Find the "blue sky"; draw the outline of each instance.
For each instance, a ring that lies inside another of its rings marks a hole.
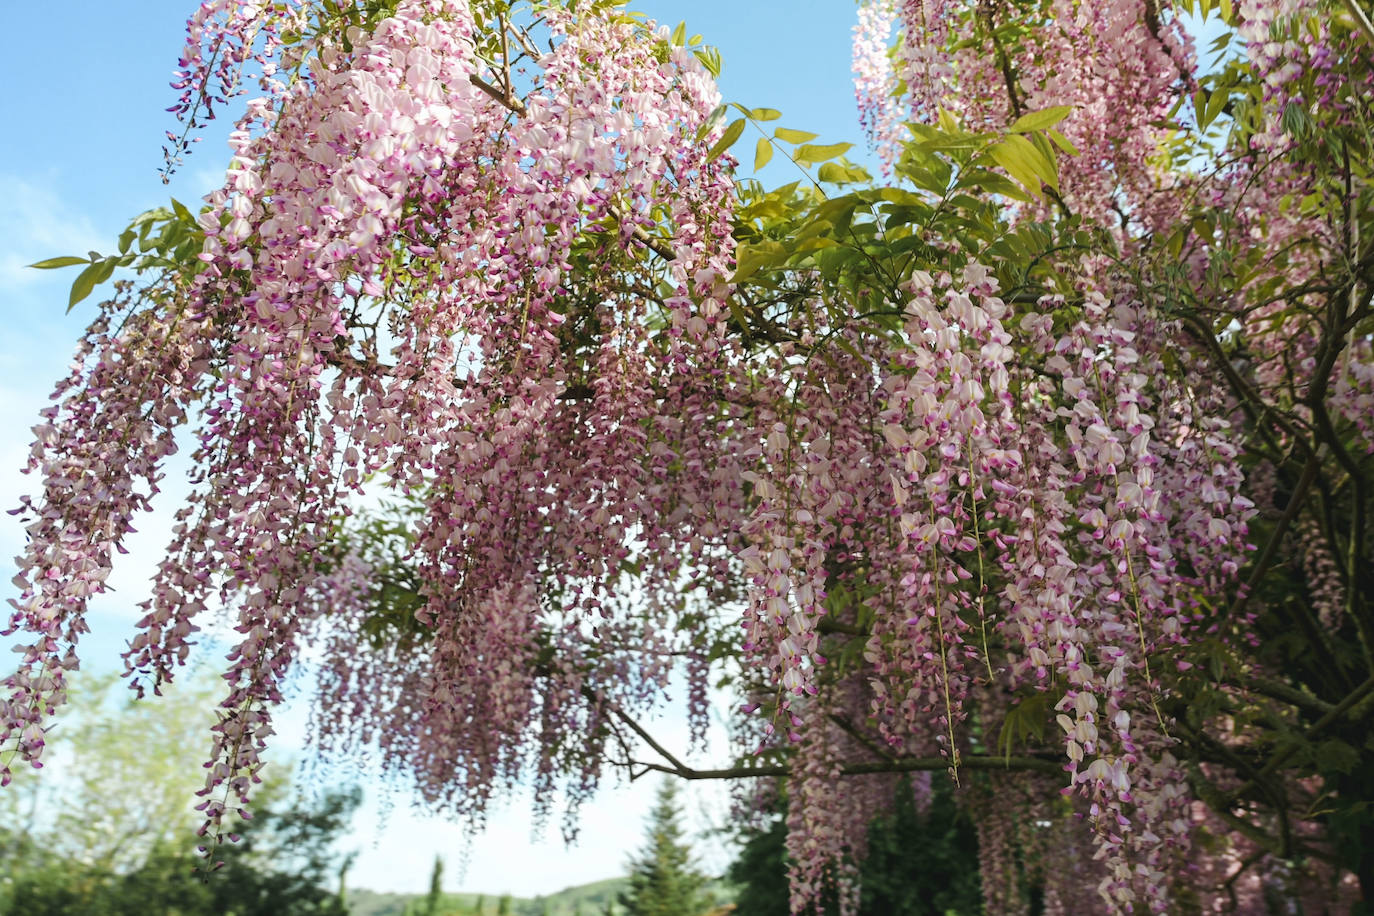
[[[0,151],[0,316],[0,508],[12,508],[33,483],[17,473],[29,448],[29,430],[56,379],[64,372],[74,343],[92,313],[90,302],[64,313],[72,271],[31,271],[23,265],[55,255],[109,251],[130,217],[173,196],[191,204],[220,181],[225,160],[226,121],[207,132],[169,188],[158,175],[164,132],[178,127],[164,109],[176,99],[168,85],[180,51],[191,0],[140,0],[134,4],[70,0],[58,7],[32,3],[13,4],[5,11],[10,42],[0,60],[0,123],[10,125]],[[553,828],[536,843],[529,834],[529,799],[516,799],[493,819],[488,832],[473,844],[466,874],[456,874],[461,838],[457,829],[411,815],[402,796],[384,826],[375,794],[354,832],[363,853],[351,873],[354,886],[423,892],[435,851],[450,859],[446,885],[481,892],[532,895],[623,873],[625,861],[641,841],[643,817],[651,802],[653,786],[643,782],[629,789],[606,790],[584,812],[582,842],[566,851]],[[819,132],[824,142],[848,140],[861,146],[849,69],[849,42],[856,6],[847,0],[820,2],[652,0],[634,7],[672,26],[681,20],[721,50],[726,65],[720,82],[725,100],[783,111],[782,125]],[[117,590],[97,601],[85,653],[89,669],[113,669],[167,535],[166,512],[145,520],[111,581]],[[698,829],[725,823],[726,802],[718,787],[694,787],[687,797],[691,822]],[[11,516],[0,514],[0,553],[6,565],[22,545],[22,533]],[[297,707],[286,715],[285,744],[300,743],[305,714]],[[727,861],[718,838],[697,844],[714,868]],[[658,727],[681,748],[684,725],[670,717]],[[791,181],[781,165],[768,167],[775,183]],[[739,149],[753,150],[747,134]]]

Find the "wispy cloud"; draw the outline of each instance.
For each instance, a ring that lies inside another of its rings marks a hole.
[[[78,254],[110,247],[111,239],[103,237],[88,217],[80,213],[53,187],[0,171],[0,237],[7,240],[0,252],[0,288],[12,294],[14,290],[43,282],[44,272],[28,269],[26,265],[57,255]]]

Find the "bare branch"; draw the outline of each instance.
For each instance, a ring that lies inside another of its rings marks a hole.
[[[642,761],[631,761],[635,765],[690,780],[758,778],[786,776],[791,771],[789,767],[778,764],[755,766],[742,765],[724,768],[700,769],[683,766],[674,766]],[[1036,772],[1059,776],[1065,772],[1063,764],[1046,758],[1022,756],[961,756],[959,760],[960,769]],[[926,771],[942,771],[950,769],[950,761],[943,756],[898,758],[888,761],[870,761],[845,764],[839,769],[843,775],[864,775]]]

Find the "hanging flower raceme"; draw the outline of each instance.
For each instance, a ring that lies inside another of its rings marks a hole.
[[[586,595],[571,616],[610,607],[629,535],[646,537],[650,583],[662,594],[688,569],[675,545],[696,540],[690,563],[719,578],[733,495],[714,501],[731,470],[715,460],[716,393],[732,383],[722,332],[731,263],[731,161],[706,158],[713,135],[697,136],[718,100],[710,77],[691,52],[632,22],[550,13],[550,45],[526,94],[477,56],[477,27],[466,2],[404,0],[367,27],[284,5],[207,4],[191,19],[182,111],[227,101],[246,59],[259,57],[269,95],[253,102],[231,138],[232,166],[199,219],[205,241],[198,266],[147,303],[115,303],[132,315],[115,335],[98,323],[34,453],[48,492],[35,506],[25,594],[12,624],[35,635],[23,672],[8,679],[3,738],[36,764],[46,718],[61,701],[87,596],[100,590],[114,552],[174,446],[171,432],[199,400],[203,416],[194,493],[127,657],[130,671],[158,686],[184,662],[197,615],[223,599],[236,603],[238,635],[205,791],[206,832],[218,836],[225,811],[248,804],[283,681],[307,633],[330,632],[329,565],[320,555],[365,474],[384,469],[398,485],[430,495],[414,545],[427,601],[414,615],[432,633],[427,673],[407,666],[375,684],[345,673],[345,655],[375,651],[367,625],[339,613],[326,709],[352,708],[362,691],[390,692],[399,708],[350,721],[326,711],[319,726],[381,739],[434,798],[515,779],[526,761],[518,743],[538,731],[549,748],[585,722],[552,711],[589,702],[577,685],[595,668],[620,674],[624,702],[642,704],[665,675],[675,647],[630,664],[624,647],[582,659],[590,668],[530,666],[546,640],[545,573]],[[619,292],[635,274],[667,281],[671,347],[649,343],[647,300]],[[685,463],[681,492],[664,493],[643,459],[647,440]],[[647,408],[657,400],[709,414],[704,429],[675,426]],[[599,244],[606,255],[600,273],[573,275],[573,263]],[[704,544],[693,524],[715,514],[715,535]],[[599,354],[581,348],[591,325],[605,338]],[[477,721],[487,739],[462,741]],[[459,807],[478,813],[483,793]]]
[[[196,365],[205,359],[206,322],[183,314],[142,313],[121,322],[117,315],[128,303],[121,296],[90,327],[74,359],[72,374],[57,387],[57,405],[45,410],[27,466],[42,477],[44,494],[39,501],[26,500],[21,511],[28,524],[29,547],[19,559],[16,581],[21,591],[5,635],[23,632],[30,639],[17,670],[3,681],[7,695],[0,703],[0,748],[12,752],[0,759],[0,779],[8,784],[13,751],[22,760],[39,767],[50,715],[66,701],[66,673],[77,666],[76,643],[87,630],[83,617],[89,599],[106,591],[106,580],[137,512],[147,508],[158,487],[161,461],[177,449],[172,431],[183,422],[197,382]]]
[[[890,616],[876,622],[868,651],[880,676],[889,682],[888,697],[901,697],[897,719],[908,724],[926,719],[955,771],[959,754],[954,737],[970,682],[965,663],[978,659],[990,672],[986,622],[986,581],[982,564],[981,526],[1006,506],[1006,476],[1019,462],[1009,388],[1010,339],[1001,322],[1007,311],[986,268],[974,262],[966,267],[960,280],[917,271],[907,285],[906,324],[889,357],[896,367],[882,382],[887,404],[879,417],[888,450],[887,463],[896,534],[883,552],[883,569],[876,573],[893,602]],[[884,699],[873,711],[891,713],[892,699]]]
[[[885,174],[891,175],[893,163],[899,152],[905,129],[890,48],[893,28],[896,22],[896,11],[891,0],[880,1],[860,7],[852,41],[852,68],[855,75],[855,93],[861,125],[882,160]]]
[[[1089,6],[1051,0],[1013,11],[977,3],[912,0],[895,4],[901,38],[892,51],[875,47],[890,4],[882,0],[867,5],[861,14],[862,37],[856,37],[855,56],[861,110],[874,112],[870,135],[881,152],[903,138],[882,125],[890,124],[891,83],[896,82],[907,90],[900,97],[911,121],[933,125],[944,111],[971,131],[1001,131],[1023,115],[1067,105],[1071,111],[1058,128],[1075,154],[1060,161],[1061,200],[1075,212],[1099,220],[1113,215],[1113,205],[1143,206],[1158,194],[1160,178],[1152,164],[1177,87],[1192,85],[1194,64],[1191,40],[1174,17],[1161,14],[1161,5],[1140,0],[1123,0]]]

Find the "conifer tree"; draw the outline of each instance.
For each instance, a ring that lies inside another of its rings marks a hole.
[[[698,916],[711,903],[703,891],[708,878],[694,868],[691,849],[683,840],[676,786],[672,781],[665,781],[660,788],[656,805],[650,815],[646,843],[639,857],[631,862],[630,887],[620,895],[619,901],[631,916]]]
[[[441,857],[436,855],[432,871],[429,892],[424,902],[422,911],[425,916],[438,916],[443,895],[442,888],[442,881],[443,863]]]

